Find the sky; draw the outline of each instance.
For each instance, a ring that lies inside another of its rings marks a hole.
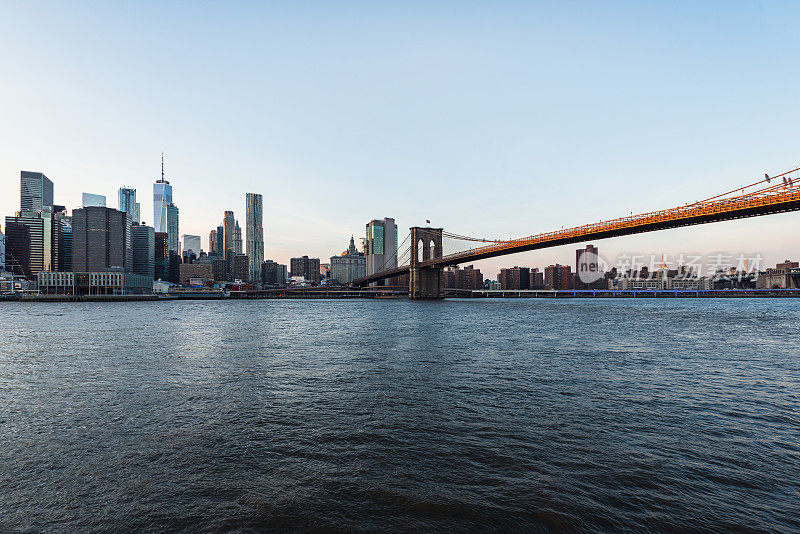
[[[692,202],[800,165],[797,130],[800,120],[798,2],[354,2],[62,2],[8,1],[0,4],[0,217],[19,210],[19,172],[42,171],[55,183],[55,203],[80,208],[82,191],[106,195],[112,208],[120,185],[136,187],[143,220],[152,224],[152,183],[159,177],[162,151],[180,215],[180,233],[202,235],[205,249],[209,233],[230,209],[244,228],[246,191],[264,195],[265,257],[284,263],[301,254],[326,259],[346,249],[351,234],[359,239],[371,218],[395,217],[402,240],[409,227],[427,223],[463,235],[503,240]],[[738,254],[761,255],[769,266],[786,258],[800,259],[800,214],[792,213],[595,241],[601,255],[612,262],[620,255]],[[505,265],[545,266],[555,262],[573,264],[578,244],[481,261],[476,265],[491,278]]]

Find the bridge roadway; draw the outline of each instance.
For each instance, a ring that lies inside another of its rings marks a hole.
[[[793,184],[779,184],[752,192],[724,198],[717,197],[675,208],[625,217],[572,228],[559,230],[523,238],[499,242],[419,262],[420,267],[441,268],[521,252],[614,237],[682,227],[800,210],[800,179]],[[408,273],[410,266],[402,266],[357,279],[353,283],[358,286]]]

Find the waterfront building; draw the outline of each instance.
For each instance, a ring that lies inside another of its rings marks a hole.
[[[167,205],[167,223],[168,243],[169,251],[179,253],[179,212],[178,208],[175,204],[171,203]]]
[[[168,234],[165,232],[154,232],[154,280],[167,280],[168,275],[169,263]]]
[[[106,207],[106,197],[103,195],[88,193],[83,192],[82,195],[82,208],[91,207]]]
[[[545,289],[552,290],[561,290],[572,289],[572,274],[570,266],[556,264],[545,267],[544,280]]]
[[[172,187],[168,181],[164,178],[164,159],[162,153],[162,167],[161,178],[154,183],[153,190],[154,213],[153,226],[156,233],[168,233],[167,220],[167,206],[173,202]]]
[[[204,261],[200,261],[190,264],[185,263],[180,265],[180,276],[179,282],[183,285],[200,285],[198,284],[191,284],[191,281],[201,279],[203,283],[215,280],[214,271],[212,262],[206,258]]]
[[[130,272],[132,265],[132,247],[130,218],[128,214],[115,209],[102,207],[87,207],[73,210],[72,239],[72,267],[75,272],[100,272],[109,271]]]
[[[457,266],[448,267],[444,271],[444,287],[448,289],[471,289],[478,290],[484,288],[484,282],[482,273],[479,269],[475,269],[472,264],[462,269]]]
[[[234,247],[233,249],[235,254],[243,254],[243,247],[241,229],[238,222],[236,219],[234,229]]]
[[[530,272],[530,289],[534,289],[538,290],[540,289],[544,289],[544,273],[537,268],[532,268]]]
[[[305,255],[301,257],[290,258],[290,276],[293,278],[298,277],[302,277],[307,281],[318,285],[320,281],[320,262],[319,258],[310,258]]]
[[[756,287],[763,289],[787,289],[785,288],[795,289],[800,288],[800,263],[791,261],[787,259],[783,263],[777,264],[775,268],[769,268],[760,273],[756,281]]]
[[[21,171],[20,178],[20,211],[36,212],[47,211],[52,211],[54,202],[53,187],[53,182],[40,172]]]
[[[75,295],[75,272],[69,272],[42,271],[37,274],[37,284],[41,294],[54,295]]]
[[[263,219],[263,198],[261,194],[251,193],[246,193],[246,253],[249,260],[250,280],[257,281],[260,279],[261,271],[261,266],[264,261],[264,242]]]
[[[199,256],[201,251],[201,240],[200,236],[194,235],[185,234],[182,236],[183,246],[182,250],[184,253],[188,252],[193,253],[197,256]]]
[[[227,273],[227,263],[225,259],[219,256],[211,259],[213,273],[213,277],[215,281],[227,281],[228,278]]]
[[[285,287],[287,279],[287,267],[272,260],[267,260],[262,264],[261,273],[261,279],[264,286],[271,287]]]
[[[143,224],[133,224],[131,228],[132,256],[132,267],[131,272],[142,276],[147,276],[151,279],[155,279],[155,235],[154,228]]]
[[[506,290],[521,290],[530,289],[530,268],[516,266],[514,267],[501,269],[498,279],[501,285],[501,289]]]
[[[357,250],[353,236],[351,236],[349,247],[338,256],[332,256],[330,259],[330,279],[335,280],[342,284],[349,284],[354,280],[361,277],[366,276],[366,258],[363,252]]]
[[[223,245],[222,250],[220,250],[224,257],[229,250],[234,250],[234,246],[235,220],[233,211],[225,211],[222,225],[223,237]]]
[[[600,289],[605,288],[606,282],[603,276],[599,269],[599,261],[598,248],[588,243],[585,248],[576,250],[576,267],[574,284],[574,288],[579,289],[589,289],[593,288]]]
[[[140,204],[136,200],[136,188],[122,187],[118,190],[119,211],[128,213],[131,217],[132,223],[136,224],[140,223]]]
[[[58,236],[53,237],[53,215],[48,211],[18,211],[15,216],[9,216],[5,217],[6,231],[6,248],[7,264],[13,267],[12,272],[34,280],[38,272],[53,270],[58,267]]]
[[[5,272],[5,237],[0,228],[0,272]]]
[[[37,274],[39,291],[44,294],[82,295],[114,295],[147,294],[152,293],[153,283],[152,278],[131,273],[117,272],[60,272],[44,271]]]
[[[366,226],[365,252],[366,262],[366,272],[368,276],[377,272],[397,267],[397,227],[393,218],[385,218],[382,220],[371,220]]]
[[[244,254],[235,254],[234,259],[234,268],[233,279],[243,282],[249,281],[249,262],[248,257]]]

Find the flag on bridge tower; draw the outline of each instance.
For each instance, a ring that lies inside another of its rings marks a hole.
[[[430,220],[426,220],[426,223],[429,224],[432,222]]]

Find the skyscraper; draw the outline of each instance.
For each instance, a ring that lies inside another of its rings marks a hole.
[[[56,270],[58,266],[57,239],[55,250],[53,240],[53,215],[48,211],[19,211],[14,217],[9,216],[5,217],[7,238],[6,255],[12,254],[16,262],[24,272],[17,272],[34,279],[40,271]],[[28,250],[23,252],[20,248],[24,242],[28,242]],[[26,227],[28,230],[21,230],[20,226]],[[25,270],[20,266],[25,265]]]
[[[178,207],[172,203],[169,203],[166,208],[167,216],[167,222],[168,244],[169,251],[173,251],[179,254],[179,214]]]
[[[182,253],[191,252],[195,254],[195,255],[199,257],[201,249],[201,240],[200,236],[183,234],[182,238],[183,244]]]
[[[224,231],[223,226],[218,226],[216,230],[216,244],[215,251],[217,255],[222,255],[224,258]]]
[[[72,248],[73,256],[72,267],[75,272],[100,272],[107,271],[130,272],[132,267],[131,223],[128,214],[111,208],[97,207],[87,207],[73,210],[72,228],[73,236]]]
[[[155,232],[154,237],[155,242],[154,267],[154,279],[159,280],[166,280],[168,275],[169,265],[168,234],[160,232]]]
[[[261,266],[264,260],[263,206],[263,198],[261,194],[251,193],[246,193],[246,252],[249,262],[250,280],[255,281],[260,280],[261,270]]]
[[[45,210],[52,210],[53,202],[53,182],[40,172],[21,171],[20,186],[20,211],[39,212]]]
[[[366,224],[366,230],[365,253],[366,257],[366,273],[369,275],[385,270],[397,267],[397,227],[393,218],[385,218],[382,220],[373,220]]]
[[[54,213],[53,228],[53,245],[57,253],[57,270],[63,272],[72,272],[72,217],[66,215],[66,211]],[[53,269],[56,270],[55,264]]]
[[[82,208],[91,207],[106,207],[106,197],[103,195],[88,193],[83,192],[82,195]]]
[[[234,250],[235,254],[242,254],[243,250],[243,247],[241,229],[237,220],[236,219],[234,229]]]
[[[214,255],[217,251],[217,230],[212,230],[209,234],[209,246],[208,250],[210,255]]]
[[[222,252],[224,256],[229,250],[234,251],[234,245],[235,221],[233,211],[225,211],[222,227],[223,229],[223,248]]]
[[[31,271],[30,259],[31,247],[31,232],[29,227],[22,223],[11,221],[6,217],[6,245],[5,249],[6,257],[6,269],[16,275],[25,277],[29,279],[34,277]]]
[[[172,187],[164,177],[164,159],[162,154],[162,167],[161,178],[155,182],[153,187],[154,209],[154,215],[153,224],[155,232],[160,233],[167,233],[167,206],[172,203]]]
[[[131,217],[132,223],[137,224],[140,222],[140,205],[136,201],[136,189],[125,187],[120,188],[118,193],[119,207],[119,211],[130,213]]]
[[[155,235],[154,228],[146,225],[134,224],[131,229],[132,253],[132,267],[131,271],[135,274],[146,276],[152,279],[155,279]]]

